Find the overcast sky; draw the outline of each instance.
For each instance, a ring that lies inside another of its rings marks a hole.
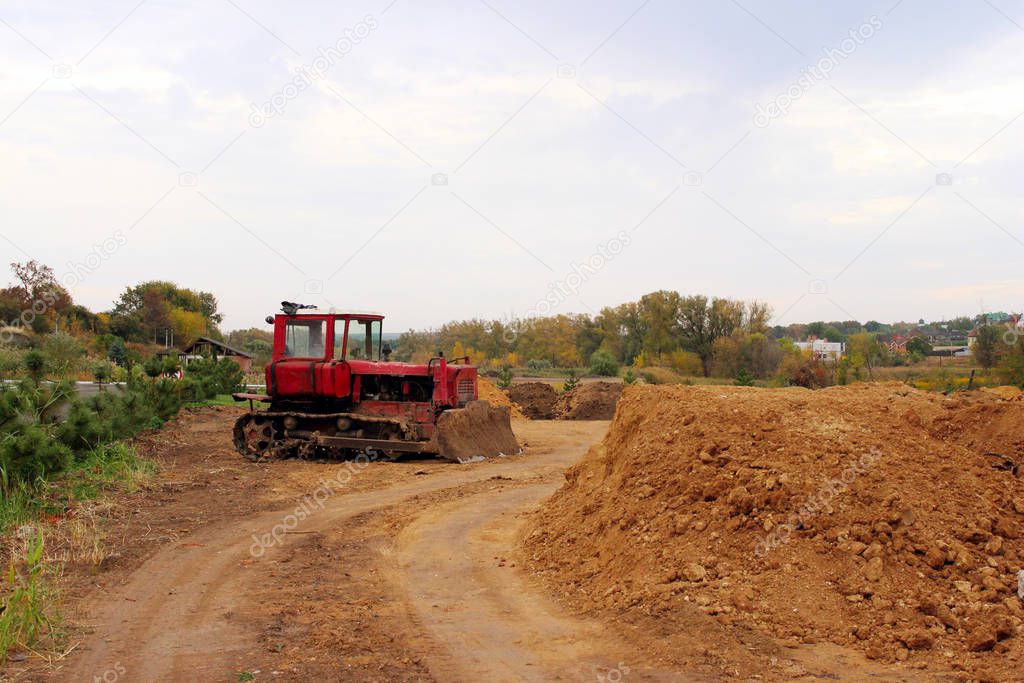
[[[284,299],[387,313],[391,331],[471,317],[506,318],[536,312],[591,312],[661,289],[768,301],[781,324],[820,319],[932,319],[1024,306],[1024,0],[837,2],[700,1],[573,2],[489,0],[311,2],[130,0],[52,3],[0,1],[0,252],[4,262],[34,258],[53,266],[82,304],[103,311],[126,285],[159,278],[216,293],[228,328],[255,326]]]

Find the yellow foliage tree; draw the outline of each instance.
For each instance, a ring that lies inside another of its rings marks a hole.
[[[187,343],[194,340],[205,333],[207,325],[207,321],[203,315],[199,313],[188,311],[178,308],[172,308],[169,313],[171,326],[174,331],[176,341],[183,343]]]

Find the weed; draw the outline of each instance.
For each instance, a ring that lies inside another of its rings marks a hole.
[[[41,530],[32,526],[34,531],[25,542],[25,552],[21,568],[12,560],[10,564],[6,584],[6,593],[0,601],[0,660],[4,659],[13,647],[32,647],[41,636],[52,631],[52,622],[55,599],[48,579],[53,570],[44,562],[44,542]]]

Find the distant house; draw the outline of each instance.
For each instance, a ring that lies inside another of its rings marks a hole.
[[[237,363],[243,372],[248,372],[252,367],[254,356],[246,352],[219,341],[206,337],[199,337],[184,349],[176,352],[183,366],[187,366],[194,359],[204,357],[227,358]],[[168,355],[175,350],[161,351],[161,355]]]
[[[803,351],[810,351],[814,358],[821,360],[826,360],[834,362],[839,360],[845,352],[845,344],[837,342],[830,342],[826,339],[813,339],[806,342],[796,342],[794,345],[799,349]]]
[[[998,327],[1003,327],[1008,332],[1015,332],[1024,336],[1024,315],[1020,314],[1009,314],[1001,313],[999,314],[989,314],[987,317],[990,323]],[[972,347],[976,344],[978,335],[978,327],[976,326],[968,335],[968,346]]]
[[[905,334],[900,334],[894,335],[889,339],[887,344],[888,348],[891,353],[902,354],[908,353],[907,344],[916,337],[928,337],[918,330],[914,330]]]

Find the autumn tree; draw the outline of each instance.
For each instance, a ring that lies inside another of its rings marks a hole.
[[[981,366],[986,369],[989,369],[996,365],[999,359],[1000,333],[1000,328],[993,325],[983,325],[977,329],[977,334],[976,341],[972,348],[973,354]]]
[[[127,340],[162,342],[167,331],[172,332],[175,339],[184,342],[201,335],[216,337],[220,335],[218,326],[224,317],[217,311],[217,300],[212,294],[179,287],[173,283],[164,281],[150,281],[126,289],[115,303],[110,315],[110,332]]]

